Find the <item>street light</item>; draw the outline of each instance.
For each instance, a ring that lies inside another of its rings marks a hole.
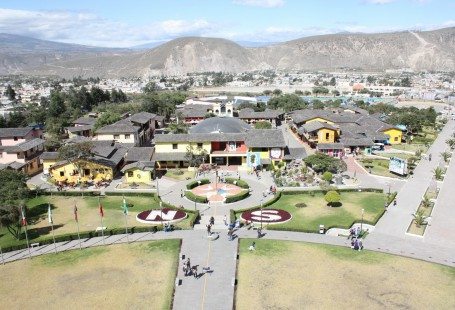
[[[156,184],[157,196],[159,199],[159,180],[157,176],[156,180]]]
[[[362,211],[361,216],[361,228],[360,226],[361,229],[360,234],[362,232],[363,228],[364,213],[364,209],[360,210]]]
[[[161,219],[162,228],[164,228],[163,223],[163,219],[162,206],[162,202],[161,200],[159,204],[160,206],[160,211],[161,217],[160,215]]]
[[[261,219],[260,228],[261,232],[263,227],[262,217],[263,203],[263,199],[261,199],[260,204],[260,213]]]

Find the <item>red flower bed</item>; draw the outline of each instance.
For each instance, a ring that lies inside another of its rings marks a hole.
[[[262,215],[260,209],[250,211],[246,211],[241,214],[241,219],[245,221],[254,222],[259,223],[259,222],[272,224],[283,223],[288,221],[293,217],[290,213],[284,210],[276,209],[262,209]]]
[[[166,208],[161,209],[155,209],[144,211],[139,213],[136,218],[139,222],[155,224],[164,223],[169,223],[181,221],[187,217],[187,213],[181,210],[177,210]]]

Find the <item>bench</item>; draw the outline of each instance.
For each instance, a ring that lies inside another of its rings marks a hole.
[[[31,248],[37,247],[41,244],[37,243],[33,243],[29,246],[31,246]]]

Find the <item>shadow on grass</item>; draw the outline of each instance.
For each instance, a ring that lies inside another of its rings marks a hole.
[[[51,226],[45,226],[47,227],[34,228],[30,229],[27,231],[29,239],[35,239],[41,236],[43,236],[51,234],[52,230]],[[60,228],[64,226],[59,224],[60,225],[54,225],[54,230]],[[19,239],[25,239],[25,232],[23,232],[21,234],[21,238]]]

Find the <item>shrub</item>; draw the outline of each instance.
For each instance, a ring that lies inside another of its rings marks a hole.
[[[242,200],[246,198],[250,195],[248,190],[244,190],[238,194],[226,197],[225,203],[230,203]]]
[[[248,189],[250,188],[248,183],[245,181],[240,179],[232,178],[227,178],[225,179],[226,183],[230,184],[234,184],[244,189]]]
[[[327,171],[323,173],[322,178],[323,180],[327,182],[331,182],[333,177],[333,174],[331,172]]]
[[[307,207],[307,204],[303,202],[299,202],[301,203],[296,203],[295,206],[297,208],[303,208]]]
[[[338,206],[341,199],[341,198],[340,194],[336,191],[329,191],[325,194],[324,198],[327,202],[329,206]]]
[[[190,191],[185,191],[185,196],[190,200],[199,203],[207,203],[207,198],[202,196],[197,195]]]
[[[200,185],[209,184],[210,182],[210,180],[208,179],[202,179],[200,180],[195,180],[191,182],[186,185],[187,189],[190,190]]]

